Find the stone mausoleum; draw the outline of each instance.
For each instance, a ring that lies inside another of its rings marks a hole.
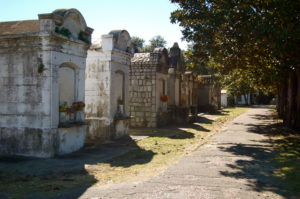
[[[87,26],[85,20],[79,11],[75,9],[60,9],[48,14],[38,14],[38,20],[33,20],[6,22],[0,22],[0,90],[3,92],[0,96],[0,155],[16,155],[40,157],[51,157],[55,155],[63,155],[77,150],[83,146],[86,133],[83,110],[84,103],[85,71],[87,51],[90,46],[91,35],[93,30]]]
[[[214,80],[213,76],[209,75],[198,75],[199,82],[198,92],[200,96],[201,94],[201,98],[198,98],[198,111],[201,112],[214,112],[220,109],[221,107],[221,87],[218,81]]]
[[[167,104],[168,100],[167,91],[168,93],[167,85],[169,62],[168,51],[164,48],[156,48],[154,52],[146,53],[135,53],[131,61],[130,74],[130,86],[129,90],[130,96],[130,114],[132,118],[130,122],[133,127],[158,127],[158,113],[167,111]]]
[[[129,34],[126,30],[115,30],[106,35],[102,35],[101,42],[93,44],[88,53],[86,73],[86,85],[85,90],[86,106],[85,110],[86,114],[86,120],[89,124],[89,127],[87,137],[87,142],[92,144],[104,142],[103,141],[115,138],[120,138],[128,133],[129,125],[129,71],[130,61],[133,55],[132,51],[131,38]]]
[[[130,74],[130,86],[129,90],[130,96],[130,114],[132,117],[130,123],[132,127],[157,127],[165,125],[172,122],[189,122],[189,117],[193,114],[197,114],[196,105],[197,107],[197,87],[198,85],[195,76],[191,73],[186,73],[180,49],[176,42],[173,47],[168,50],[164,48],[156,48],[153,52],[147,53],[135,53],[131,61]]]

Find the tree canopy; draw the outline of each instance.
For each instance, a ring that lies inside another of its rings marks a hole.
[[[162,36],[158,35],[153,37],[149,40],[149,45],[144,45],[145,41],[145,40],[139,37],[135,36],[132,37],[131,40],[135,53],[142,52],[153,52],[154,49],[158,47],[166,47],[166,41]]]
[[[153,37],[149,40],[150,44],[150,49],[154,50],[155,48],[160,47],[165,47],[167,43],[165,39],[161,36],[159,35]]]
[[[193,42],[193,47],[192,56],[201,58],[201,64],[210,64],[220,72],[225,80],[227,78],[236,83],[241,85],[245,83],[245,78],[247,78],[247,83],[252,88],[270,90],[277,89],[278,95],[278,112],[288,126],[300,129],[300,23],[300,0],[295,0],[291,1],[285,0],[226,0],[222,1],[218,0],[169,0],[173,3],[178,4],[178,9],[171,13],[171,23],[178,23],[182,28],[183,37],[188,41]],[[237,78],[244,81],[233,81]]]
[[[145,40],[139,37],[135,36],[134,35],[131,39],[131,42],[133,46],[135,54],[136,53],[141,52],[143,50],[144,46]]]
[[[300,4],[298,0],[294,1],[278,0],[259,0],[233,1],[203,0],[171,0],[171,2],[179,4],[179,9],[171,13],[171,22],[176,23],[183,27],[183,35],[186,40],[194,42],[194,55],[208,62],[212,59],[219,64],[219,69],[223,72],[229,72],[235,68],[239,68],[263,75],[268,76],[278,75],[284,71],[300,67],[299,56],[300,58],[300,30],[299,26],[300,14]]]

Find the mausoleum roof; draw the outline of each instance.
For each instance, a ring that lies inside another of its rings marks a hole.
[[[153,50],[154,53],[166,53],[167,55],[168,52],[166,48],[162,47],[158,47]]]
[[[21,34],[24,33],[34,33],[39,32],[39,21],[37,20],[25,20],[23,21],[19,21],[1,22],[0,25],[0,35]]]
[[[131,62],[143,62],[143,63],[152,61],[151,58],[150,53],[135,53],[133,59],[132,57]]]
[[[71,9],[57,9],[53,11],[53,13],[59,15],[63,17],[66,13],[66,12],[70,10]]]

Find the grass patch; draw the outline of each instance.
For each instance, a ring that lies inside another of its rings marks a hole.
[[[274,173],[274,177],[275,177],[285,184],[288,190],[288,195],[292,195],[296,196],[300,198],[300,154],[300,132],[296,133],[281,126],[276,129],[279,131],[279,135],[273,135],[272,138],[274,140],[274,144],[276,151],[276,158],[272,161],[274,161],[277,169]]]

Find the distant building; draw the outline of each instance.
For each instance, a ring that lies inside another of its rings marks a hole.
[[[221,90],[221,106],[223,107],[227,107],[228,106],[227,97],[228,99],[227,91],[228,90]]]

